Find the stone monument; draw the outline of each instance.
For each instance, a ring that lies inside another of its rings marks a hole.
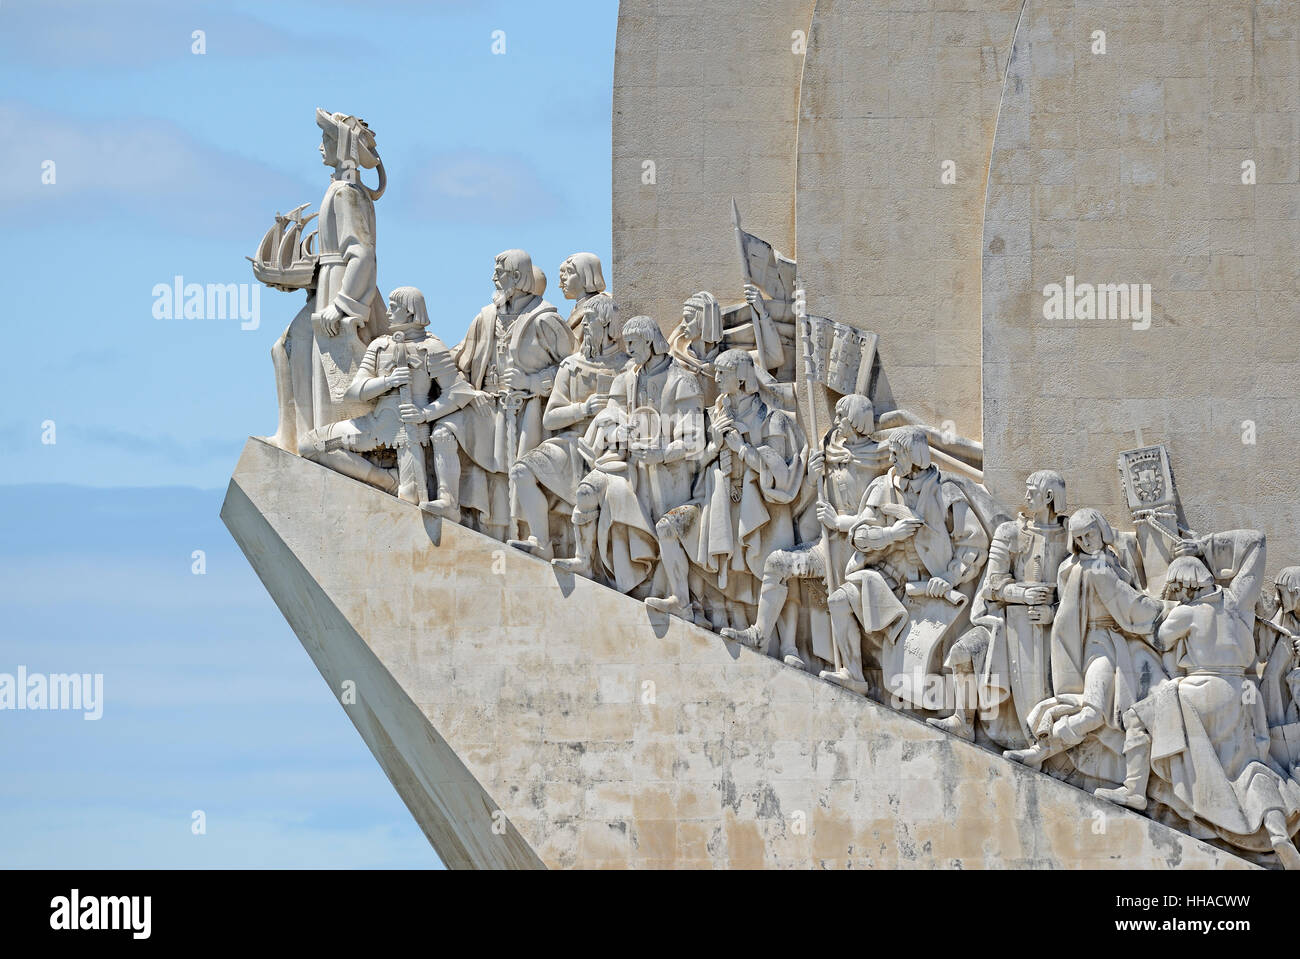
[[[1300,867],[1299,573],[1286,563],[1296,551],[1294,482],[1274,479],[1297,443],[1284,337],[1270,337],[1267,317],[1296,304],[1298,28],[1263,1],[1220,10],[1192,0],[1084,14],[1031,0],[983,0],[953,12],[831,0],[685,5],[623,0],[615,71],[613,284],[591,252],[556,265],[569,319],[544,299],[544,266],[518,248],[497,254],[490,301],[450,348],[432,335],[419,289],[378,297],[374,202],[387,184],[375,133],[357,117],[317,110],[323,160],[333,170],[315,246],[301,238],[303,206],[280,218],[252,264],[263,283],[308,294],[273,353],[280,409],[276,435],[247,443],[222,510],[226,523],[439,854],[452,867]],[[1271,425],[1236,452],[1217,407],[1249,380]],[[1211,328],[1222,307],[1251,335],[1220,350]]]

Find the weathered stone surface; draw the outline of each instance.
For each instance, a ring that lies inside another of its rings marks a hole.
[[[356,703],[344,707],[445,862],[454,867],[697,867],[822,866],[1140,868],[1247,866],[1245,860],[1021,766],[676,619],[651,619],[642,604],[456,525],[432,519],[410,504],[257,440],[249,440],[221,515],[333,690],[355,682]]]
[[[796,257],[810,312],[877,332],[883,376],[874,397],[883,410],[887,394],[930,424],[950,423],[958,435],[980,436],[980,246],[987,171],[1008,54],[1022,0],[983,0],[954,4],[888,4],[818,0],[799,97]],[[945,164],[951,162],[952,182],[944,182]]]
[[[1300,451],[1297,341],[1293,334],[1300,305],[1300,161],[1295,150],[1300,112],[1300,45],[1295,5],[1264,2],[1173,2],[1076,6],[1028,0],[1016,38],[994,144],[984,231],[983,405],[986,483],[995,496],[1012,497],[1025,473],[1048,462],[1069,477],[1072,503],[1099,507],[1115,518],[1126,514],[1113,468],[1118,451],[1155,442],[1168,446],[1190,527],[1201,531],[1251,527],[1265,530],[1272,567],[1300,555],[1300,509],[1293,475]],[[1044,286],[1065,283],[1068,275],[1081,284],[1151,284],[1151,319],[1045,319]],[[1106,54],[1093,53],[1097,30],[1105,30]],[[1255,165],[1255,184],[1242,182],[1247,160]]]
[[[683,301],[697,290],[710,290],[724,303],[741,302],[742,278],[734,236],[728,225],[732,196],[740,200],[745,227],[787,252],[793,250],[796,122],[803,54],[795,52],[795,30],[807,34],[815,0],[748,0],[744,3],[709,4],[688,0],[621,0],[619,12],[613,95],[613,271],[616,295],[623,315],[648,314],[668,330],[680,320]],[[643,183],[646,161],[654,163],[655,183]]]

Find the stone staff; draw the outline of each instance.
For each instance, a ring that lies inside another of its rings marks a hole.
[[[394,444],[397,454],[399,489],[413,491],[416,504],[428,501],[426,449],[428,425],[401,422],[396,433]],[[399,330],[391,335],[394,351],[394,367],[412,366],[409,348],[404,332]],[[416,405],[410,380],[398,387],[399,402],[405,405]],[[415,354],[418,362],[423,363],[425,354],[417,348]]]
[[[821,380],[812,339],[811,321],[805,313],[799,317],[805,376],[808,386],[808,434],[811,438],[819,435],[816,404],[813,387]],[[820,547],[825,558],[825,574],[824,583],[828,600],[839,584],[827,527],[820,522]],[[823,466],[818,482],[818,503],[828,502],[826,490],[826,465],[825,456],[829,431],[821,440],[821,448],[823,455]],[[834,672],[841,672],[842,664],[838,644],[832,643]]]

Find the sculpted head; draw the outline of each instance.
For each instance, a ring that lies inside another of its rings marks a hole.
[[[892,461],[898,474],[904,476],[929,469],[931,465],[931,454],[928,435],[922,427],[909,426],[898,430],[890,436],[888,443]]]
[[[524,250],[512,249],[496,255],[493,282],[497,291],[502,297],[507,299],[518,292],[528,293],[532,292],[535,279],[531,257]]]
[[[602,293],[591,297],[584,305],[581,320],[581,347],[584,355],[591,358],[603,352],[612,343],[619,342],[620,334],[617,307],[611,295]]]
[[[749,351],[738,349],[725,350],[718,356],[714,364],[716,381],[720,392],[725,395],[733,397],[757,392],[758,385],[754,361]]]
[[[1300,566],[1294,566],[1281,569],[1276,578],[1276,595],[1279,606],[1287,612],[1294,613],[1300,610]]]
[[[1170,563],[1164,588],[1162,598],[1180,603],[1187,603],[1195,600],[1214,585],[1213,575],[1198,556],[1182,556],[1175,559]]]
[[[566,299],[575,300],[585,295],[599,293],[605,291],[606,287],[599,258],[594,253],[580,252],[572,255],[565,260],[560,267],[559,278],[560,287]]]
[[[721,310],[716,298],[705,290],[693,295],[684,303],[681,324],[678,332],[690,342],[701,341],[708,343],[719,343],[722,338],[722,327]]]
[[[1059,472],[1049,470],[1040,470],[1033,473],[1026,479],[1025,511],[1031,515],[1049,517],[1064,514],[1066,510],[1066,488],[1064,479]]]
[[[1114,542],[1114,533],[1109,523],[1099,511],[1093,508],[1081,508],[1070,517],[1069,530],[1071,543],[1070,547],[1073,554],[1084,553],[1090,555],[1096,555]]]
[[[643,366],[655,355],[661,355],[668,352],[668,345],[657,322],[649,316],[640,315],[633,317],[622,325],[621,334],[624,347],[630,358],[639,366]]]
[[[421,291],[415,287],[405,286],[394,289],[389,295],[388,317],[392,328],[412,327],[425,328],[430,324],[425,300]]]
[[[533,294],[541,296],[545,293],[548,283],[546,275],[535,263],[533,266],[533,280],[529,290]]]
[[[875,430],[874,406],[869,398],[859,394],[848,394],[840,398],[836,403],[834,425],[842,436],[853,438],[867,436]]]
[[[343,168],[347,166],[374,169],[380,163],[375,136],[366,123],[358,117],[340,113],[333,113],[317,108],[316,121],[322,132],[321,153],[324,164],[332,167]]]

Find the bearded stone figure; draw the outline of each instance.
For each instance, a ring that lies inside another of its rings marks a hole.
[[[756,619],[764,564],[769,553],[795,545],[792,505],[801,489],[806,469],[806,439],[794,418],[761,395],[754,357],[745,350],[729,350],[719,355],[714,363],[719,397],[709,412],[709,443],[702,457],[704,463],[691,502],[668,512],[655,526],[665,575],[664,593],[644,600],[651,609],[709,623],[715,628],[743,629]]]
[[[513,464],[547,438],[542,418],[561,362],[573,352],[571,331],[556,309],[536,292],[536,279],[531,256],[518,249],[504,251],[495,258],[493,300],[475,316],[463,341],[451,350],[457,366],[478,400],[443,418],[430,439],[439,468],[436,499],[422,505],[427,511],[459,522],[463,509],[472,511],[474,523],[483,531],[503,541],[519,512],[510,495],[508,475]]]

